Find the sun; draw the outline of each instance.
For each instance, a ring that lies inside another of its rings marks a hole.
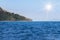
[[[47,4],[45,7],[46,10],[49,11],[52,9],[52,5],[51,4]]]

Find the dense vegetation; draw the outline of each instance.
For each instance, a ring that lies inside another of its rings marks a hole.
[[[3,10],[0,6],[0,21],[31,21],[31,19],[25,17],[14,13],[8,12],[5,10]]]

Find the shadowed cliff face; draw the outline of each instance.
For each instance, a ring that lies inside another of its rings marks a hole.
[[[5,10],[3,10],[0,6],[0,21],[31,21],[31,19],[25,17],[20,15],[9,12]]]

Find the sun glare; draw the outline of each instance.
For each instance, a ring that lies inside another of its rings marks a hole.
[[[45,8],[46,8],[47,11],[50,11],[52,9],[52,5],[51,4],[47,4]]]

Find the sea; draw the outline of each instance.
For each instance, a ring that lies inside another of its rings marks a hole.
[[[0,40],[60,40],[60,21],[34,21],[32,22],[33,21],[29,22],[15,21],[11,22],[10,20],[10,22],[6,21],[1,21],[0,24]]]

